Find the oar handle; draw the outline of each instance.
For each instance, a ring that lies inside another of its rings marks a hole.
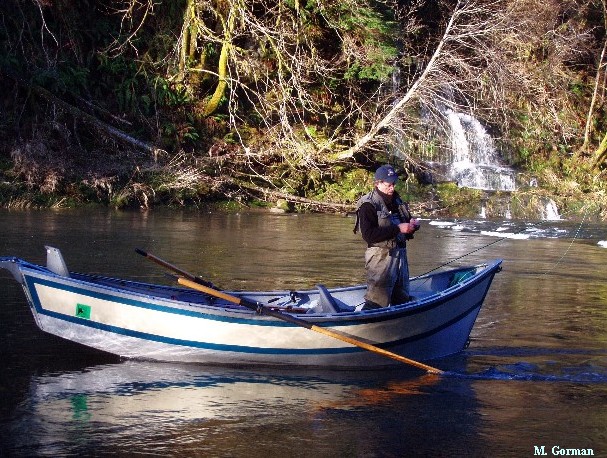
[[[339,340],[364,349],[422,369],[434,374],[443,374],[444,372],[438,369],[405,357],[359,340],[347,335],[333,331],[329,329],[315,325],[307,321],[279,311],[271,309],[261,303],[255,302],[228,294],[197,283],[182,277],[178,277],[176,281],[180,284],[239,305],[241,305],[257,312],[280,319]]]
[[[183,276],[201,285],[216,288],[216,286],[212,283],[179,268],[157,257],[150,253],[144,251],[136,247],[135,252],[166,268]]]

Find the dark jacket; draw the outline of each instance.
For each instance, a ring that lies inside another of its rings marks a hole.
[[[360,229],[362,237],[367,243],[369,247],[377,247],[394,248],[400,246],[404,246],[406,240],[412,238],[412,236],[400,233],[398,226],[401,223],[407,223],[411,220],[411,216],[408,206],[400,197],[396,192],[391,197],[381,193],[376,187],[374,190],[360,198],[357,204],[357,216],[354,231],[356,233]]]

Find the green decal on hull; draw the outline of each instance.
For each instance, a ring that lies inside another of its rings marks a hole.
[[[76,307],[76,311],[75,315],[78,317],[86,319],[90,319],[91,311],[91,307],[87,305],[81,304],[77,304]]]

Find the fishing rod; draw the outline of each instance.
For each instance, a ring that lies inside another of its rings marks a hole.
[[[418,278],[426,275],[450,264],[454,262],[486,248],[501,242],[506,239],[510,238],[512,237],[503,237],[496,240],[481,247],[475,249],[465,254],[453,259],[434,268],[426,272],[413,278]],[[582,219],[579,225],[569,246],[561,258],[555,263],[555,267],[564,259],[570,250],[573,244],[578,237],[585,222],[588,212],[587,208]],[[526,227],[516,232],[512,233],[512,235],[516,235],[526,231],[528,228]],[[545,220],[540,223],[545,224],[548,220]]]
[[[467,253],[451,260],[428,271],[413,278],[414,279],[424,276],[450,264],[469,255],[484,249],[490,246],[498,243],[509,237],[504,237],[481,247]]]
[[[453,259],[434,268],[413,278],[418,278],[426,275],[450,264],[456,261],[464,258],[472,254],[482,250],[496,244],[501,242],[506,239],[511,237],[503,237],[481,247],[475,249],[465,254]],[[527,230],[527,227],[513,233],[512,235],[516,235],[521,233]],[[543,224],[547,221],[542,221]]]

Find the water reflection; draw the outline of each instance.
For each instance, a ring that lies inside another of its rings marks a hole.
[[[561,221],[535,223],[482,220],[433,225],[425,221],[409,247],[411,270],[415,276],[455,259],[454,266],[503,257],[503,271],[497,275],[472,332],[471,346],[462,354],[432,363],[436,367],[463,375],[436,379],[411,371],[355,373],[345,372],[327,373],[259,371],[123,362],[47,335],[37,330],[19,287],[7,274],[0,279],[3,295],[0,326],[0,456],[264,456],[481,456],[531,456],[535,445],[560,445],[581,448],[594,447],[596,456],[607,450],[605,403],[607,391],[607,251],[597,244],[607,238],[605,224],[580,224]],[[134,253],[137,246],[227,289],[309,288],[320,282],[334,287],[362,282],[364,245],[352,232],[353,219],[328,215],[208,214],[192,211],[119,212],[86,209],[49,211],[0,211],[0,254],[18,256],[35,263],[45,263],[44,244],[60,247],[71,270],[166,283],[163,269]],[[502,237],[527,230],[526,239]]]
[[[314,450],[314,456],[354,454],[359,456],[369,448],[377,449],[387,439],[382,416],[394,409],[409,409],[427,402],[436,407],[431,400],[413,399],[428,396],[441,382],[440,377],[396,371],[379,374],[371,372],[267,372],[127,361],[122,363],[88,367],[82,370],[31,377],[28,401],[21,405],[18,414],[21,420],[13,425],[12,448],[22,454],[53,451],[58,454],[118,453],[143,449],[146,454],[164,453],[183,456],[193,451],[198,454],[221,450],[220,455],[245,456],[257,450],[282,450],[290,456],[308,456]],[[295,440],[309,441],[310,450],[295,454],[282,444]],[[406,428],[412,423],[406,416],[388,428]],[[361,422],[361,414],[373,409],[379,417]],[[389,448],[397,447],[395,438],[389,438]],[[458,420],[468,421],[469,411]]]

